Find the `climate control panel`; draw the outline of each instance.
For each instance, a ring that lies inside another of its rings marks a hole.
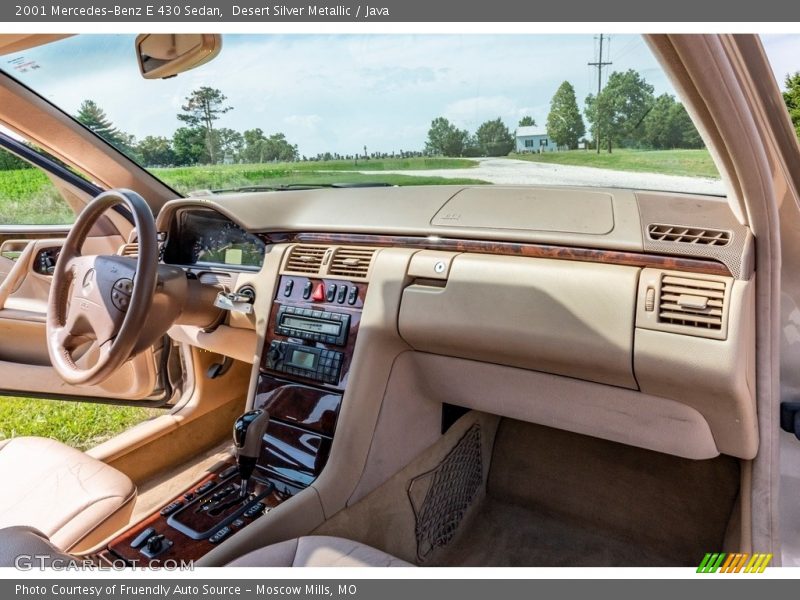
[[[313,347],[305,345],[273,340],[267,353],[267,368],[281,373],[292,374],[333,384],[338,383],[343,359],[343,353],[339,351]]]

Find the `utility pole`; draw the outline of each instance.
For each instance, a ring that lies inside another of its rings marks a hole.
[[[599,54],[597,62],[589,62],[588,65],[596,67],[598,72],[597,92],[596,101],[598,99],[602,89],[602,71],[603,67],[613,64],[612,62],[603,62],[603,50],[604,34],[601,33],[599,37]],[[595,114],[596,152],[600,153],[599,115]]]

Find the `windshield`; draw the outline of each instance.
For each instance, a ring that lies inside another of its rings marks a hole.
[[[317,185],[522,184],[608,186],[724,195],[724,188],[708,151],[668,79],[639,35],[578,35],[225,35],[222,53],[208,64],[168,80],[145,80],[139,74],[134,52],[134,35],[79,35],[3,58],[2,68],[74,117],[180,193]]]

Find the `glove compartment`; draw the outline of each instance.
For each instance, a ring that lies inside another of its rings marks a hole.
[[[416,278],[404,291],[399,316],[399,332],[409,345],[419,351],[523,368],[633,389],[638,389],[632,370],[632,354],[635,307],[639,269],[634,267],[563,260],[471,254],[459,254],[443,258],[446,264],[437,278],[421,278],[414,262],[430,262],[424,250],[412,258],[409,275]]]

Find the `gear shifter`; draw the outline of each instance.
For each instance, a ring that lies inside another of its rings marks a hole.
[[[241,478],[240,493],[240,498],[246,497],[248,493],[248,485],[261,450],[262,440],[270,420],[269,413],[261,408],[243,413],[235,422],[233,429],[233,437],[237,455],[237,462]]]

